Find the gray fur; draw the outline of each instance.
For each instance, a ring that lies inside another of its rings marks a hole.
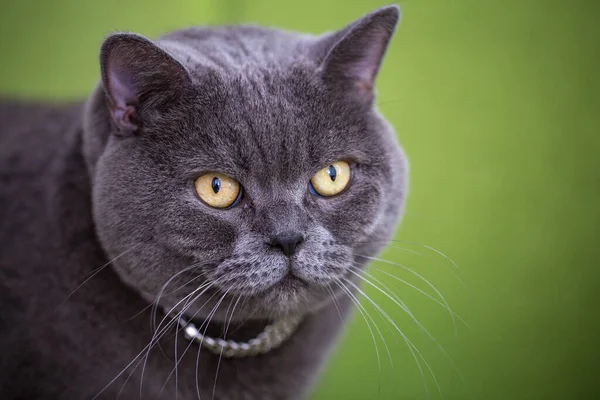
[[[231,318],[230,338],[242,340],[252,337],[272,319],[299,313],[306,315],[299,329],[282,347],[262,356],[220,362],[214,399],[275,399],[300,398],[307,394],[343,325],[329,294],[332,287],[344,317],[350,310],[349,300],[334,283],[337,277],[351,278],[349,265],[366,266],[366,256],[376,255],[391,236],[400,215],[406,192],[406,162],[391,128],[373,107],[373,82],[399,15],[396,6],[379,9],[340,31],[316,37],[255,27],[192,28],[171,33],[153,42],[131,33],[110,36],[101,48],[102,81],[86,103],[60,106],[2,103],[0,107],[0,160],[1,166],[0,219],[0,393],[2,398],[70,399],[107,398],[140,398],[168,398],[195,399],[197,377],[202,398],[211,398],[219,357],[193,347],[180,360],[176,375],[167,381],[177,349],[180,358],[189,343],[172,329],[139,365],[127,366],[153,338],[151,303],[159,296],[158,318],[205,282],[215,284],[185,311],[185,315],[202,323],[228,290],[211,321],[208,333],[219,336]],[[227,210],[212,209],[199,200],[192,185],[195,178],[207,171],[219,171],[238,179],[245,191],[239,204]],[[348,190],[331,198],[320,198],[307,191],[312,174],[339,159],[351,161],[354,173]],[[274,238],[294,233],[305,238],[291,258],[268,244]],[[238,298],[242,299],[231,316],[226,312]],[[93,272],[93,278],[77,288]],[[96,268],[113,261],[99,272]],[[125,372],[106,387],[125,368]]]

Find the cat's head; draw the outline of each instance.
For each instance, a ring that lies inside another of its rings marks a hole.
[[[85,117],[84,149],[93,184],[93,212],[99,238],[121,279],[152,301],[161,293],[160,302],[165,308],[190,306],[186,314],[206,317],[219,301],[226,306],[239,301],[236,312],[245,317],[269,318],[314,310],[330,301],[332,292],[339,293],[339,282],[349,278],[390,239],[401,212],[406,192],[406,162],[391,128],[374,109],[374,81],[399,17],[397,6],[377,10],[339,31],[315,37],[253,27],[187,29],[173,33],[154,42],[134,34],[115,34],[106,39],[101,50],[102,83],[88,102]],[[223,319],[225,306],[214,317]]]

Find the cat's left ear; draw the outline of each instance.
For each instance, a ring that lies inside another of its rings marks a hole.
[[[110,113],[114,122],[121,133],[138,133],[143,124],[142,115],[145,111],[156,110],[170,101],[176,100],[191,83],[191,78],[183,65],[161,48],[150,40],[140,35],[129,33],[117,33],[108,37],[102,45],[100,55],[102,82],[108,98],[108,105]]]
[[[322,75],[325,82],[341,89],[360,101],[371,104],[374,94],[374,83],[389,42],[394,32],[400,16],[399,6],[391,5],[376,10],[349,25],[341,30],[325,36],[316,46],[315,53],[320,60]]]

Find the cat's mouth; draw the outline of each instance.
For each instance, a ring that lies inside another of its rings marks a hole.
[[[265,309],[272,311],[277,315],[283,315],[296,314],[299,310],[299,306],[305,302],[310,291],[310,284],[301,278],[292,273],[288,273],[278,281],[267,288],[254,294],[253,297],[259,301]]]
[[[309,284],[304,280],[293,273],[290,272],[271,287],[270,290],[276,290],[295,291],[306,290],[309,288]]]

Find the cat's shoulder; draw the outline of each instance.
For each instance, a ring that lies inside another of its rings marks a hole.
[[[0,239],[6,240],[5,235],[12,235],[13,229],[22,230],[19,225],[44,215],[41,202],[46,189],[53,184],[51,177],[52,171],[60,160],[58,156],[75,138],[81,105],[50,105],[33,102],[2,100],[0,104],[0,182]]]
[[[50,149],[60,146],[70,128],[76,124],[80,117],[81,111],[81,103],[73,103],[55,104],[31,101],[0,99],[0,163],[11,162],[10,158],[27,153],[35,153],[39,155],[43,153],[50,153]]]

